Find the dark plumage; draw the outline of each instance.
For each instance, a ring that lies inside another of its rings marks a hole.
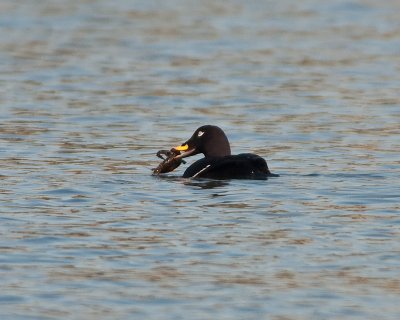
[[[256,154],[245,153],[236,155],[231,155],[231,151],[229,142],[223,130],[216,126],[206,125],[197,129],[194,133],[191,138],[181,145],[171,149],[182,152],[184,152],[174,158],[179,159],[191,156],[196,154],[203,153],[205,157],[195,162],[184,172],[183,177],[188,178],[232,179],[266,179],[270,176],[278,176],[271,173],[265,160]]]

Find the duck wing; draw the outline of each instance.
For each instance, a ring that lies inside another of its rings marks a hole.
[[[186,170],[183,177],[199,178],[222,179],[266,179],[270,173],[266,161],[260,156],[253,154],[246,153],[244,154],[232,155],[221,157],[217,157],[213,158],[209,157],[204,158],[197,161]]]

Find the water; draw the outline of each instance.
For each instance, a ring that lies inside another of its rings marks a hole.
[[[0,319],[398,319],[400,315],[400,186],[400,126],[400,26],[398,1],[233,1],[216,2],[212,1],[4,1],[0,5],[0,202]],[[281,176],[267,181],[192,181],[179,178],[185,168],[180,168],[165,177],[152,177],[150,169],[159,164],[155,152],[184,142],[200,124],[217,124],[227,132],[234,153],[254,152],[267,158],[271,171]]]

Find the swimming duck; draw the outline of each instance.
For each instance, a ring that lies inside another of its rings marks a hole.
[[[236,155],[231,155],[231,148],[227,137],[222,129],[216,126],[210,125],[205,125],[198,128],[193,134],[191,138],[181,145],[171,149],[182,152],[174,158],[180,159],[195,155],[200,153],[204,154],[204,158],[196,161],[184,172],[183,177],[188,178],[232,179],[267,179],[268,176],[278,176],[270,172],[266,161],[261,157],[255,154],[248,153],[244,153]]]

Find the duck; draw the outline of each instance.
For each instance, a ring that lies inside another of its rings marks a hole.
[[[170,150],[179,153],[174,159],[179,160],[202,153],[205,157],[196,161],[187,168],[183,174],[183,178],[229,179],[244,179],[265,180],[269,177],[274,177],[279,176],[270,172],[266,160],[258,155],[251,153],[244,153],[232,155],[229,141],[225,133],[220,127],[213,125],[203,125],[197,129],[189,139],[180,145],[173,148]]]

